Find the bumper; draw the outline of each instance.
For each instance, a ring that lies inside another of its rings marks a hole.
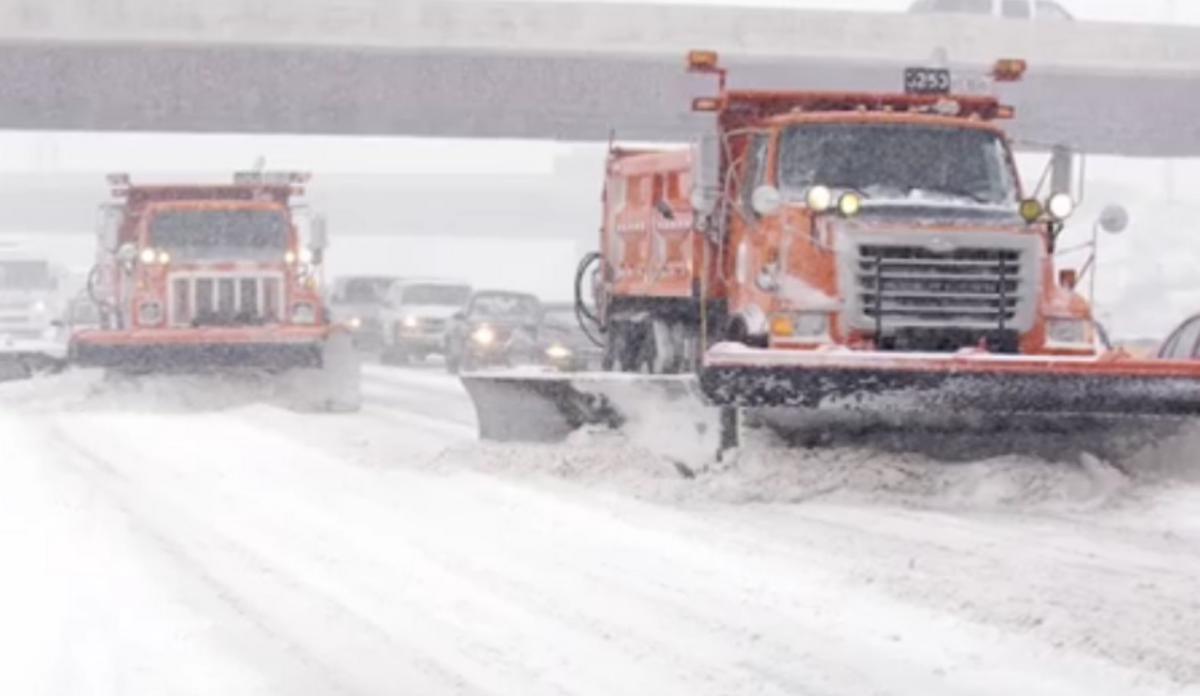
[[[334,330],[328,327],[288,327],[265,329],[186,329],[142,330],[126,332],[96,331],[81,332],[71,339],[69,361],[80,366],[150,371],[189,371],[213,368],[251,368],[277,370],[322,366],[324,345]]]
[[[432,354],[439,354],[444,352],[444,340],[441,334],[402,334],[396,337],[396,348],[410,352],[418,352]]]
[[[717,345],[707,354],[701,374],[701,387],[710,402],[745,407],[816,407],[837,406],[965,411],[1004,414],[1039,413],[1134,415],[1200,415],[1200,362],[1173,362],[1152,360],[984,355],[899,354],[836,350],[824,352],[767,351]]]

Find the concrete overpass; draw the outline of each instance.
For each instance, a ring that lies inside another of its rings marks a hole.
[[[1020,22],[1008,20],[739,8],[439,0],[59,0],[0,0],[0,128],[417,135],[602,140],[614,129],[624,139],[679,140],[703,127],[704,119],[686,112],[692,96],[705,93],[711,83],[682,73],[682,55],[690,47],[722,50],[736,85],[831,89],[895,89],[902,65],[925,62],[938,47],[959,67],[979,69],[999,57],[1025,57],[1033,66],[1026,81],[1004,92],[1020,111],[1014,135],[1039,143],[1068,143],[1088,152],[1170,157],[1200,154],[1200,29],[1109,24]]]

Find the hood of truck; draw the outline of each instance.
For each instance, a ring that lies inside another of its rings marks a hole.
[[[940,201],[913,199],[879,200],[873,199],[865,201],[861,212],[855,219],[868,224],[876,222],[904,224],[911,223],[932,226],[949,225],[971,227],[976,226],[993,228],[1000,227],[1014,228],[1023,227],[1025,223],[1015,207],[966,202]]]

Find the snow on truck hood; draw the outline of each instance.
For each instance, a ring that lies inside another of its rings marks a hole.
[[[896,199],[866,199],[858,217],[862,219],[898,219],[945,224],[949,223],[980,224],[991,226],[1025,225],[1016,206],[913,197]]]

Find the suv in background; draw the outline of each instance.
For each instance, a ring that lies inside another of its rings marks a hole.
[[[1052,0],[917,0],[910,8],[909,12],[919,14],[943,13],[948,14],[966,14],[1014,19],[1051,20],[1073,20],[1073,16],[1058,3]]]
[[[436,279],[400,279],[391,284],[387,291],[382,315],[383,361],[392,364],[404,364],[411,360],[423,360],[430,355],[443,353],[446,332],[452,316],[464,308],[471,296],[471,287],[465,282]]]
[[[331,295],[328,300],[333,321],[346,323],[355,329],[354,343],[359,349],[374,352],[383,348],[383,336],[381,318],[387,291],[396,278],[388,276],[348,276],[335,279]]]

